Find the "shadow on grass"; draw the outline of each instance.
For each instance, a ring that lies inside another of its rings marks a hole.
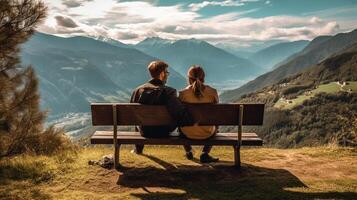
[[[242,168],[238,170],[231,165],[219,163],[214,165],[203,165],[199,166],[185,165],[175,166],[156,157],[144,154],[142,155],[161,165],[162,168],[149,167],[141,168],[129,168],[121,167],[123,174],[119,176],[117,183],[119,185],[131,188],[141,188],[147,193],[132,193],[131,195],[141,199],[180,199],[184,200],[193,198],[196,199],[354,199],[357,195],[357,193],[349,192],[299,192],[289,191],[289,188],[303,190],[308,189],[306,185],[290,172],[283,169],[273,169],[244,164],[242,164]]]

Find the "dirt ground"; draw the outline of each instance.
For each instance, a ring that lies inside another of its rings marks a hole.
[[[198,159],[200,152],[200,148],[195,148],[195,161],[185,160],[182,147],[160,147],[150,146],[145,148],[143,156],[130,153],[131,147],[124,148],[121,152],[121,162],[122,166],[119,171],[112,169],[105,169],[98,166],[88,165],[87,161],[101,158],[101,156],[112,153],[112,149],[107,147],[88,148],[81,150],[73,160],[56,168],[51,165],[54,176],[49,180],[35,183],[30,179],[15,180],[10,178],[6,183],[0,181],[0,197],[11,199],[31,198],[38,199],[184,199],[357,199],[357,150],[348,148],[330,148],[326,147],[294,149],[251,148],[242,150],[242,167],[239,171],[233,167],[233,148],[217,147],[212,150],[212,155],[220,158],[220,162],[213,164],[201,164]]]

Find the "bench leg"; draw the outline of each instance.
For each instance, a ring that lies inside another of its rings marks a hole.
[[[234,150],[234,156],[235,166],[236,168],[240,168],[241,167],[240,154],[240,146],[233,146]]]
[[[117,169],[119,168],[119,162],[120,154],[119,156],[120,152],[120,144],[118,144],[115,146],[114,159],[114,168]]]

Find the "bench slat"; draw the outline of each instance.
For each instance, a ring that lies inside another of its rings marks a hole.
[[[141,136],[139,132],[120,131],[119,132],[118,130],[118,135],[121,136]],[[96,131],[94,135],[92,136],[113,136],[113,131]],[[234,133],[230,132],[231,133],[217,133],[217,136],[231,136],[237,138],[238,133]],[[242,133],[244,137],[258,137],[256,133]],[[174,132],[169,135],[171,136],[179,136],[179,134],[178,132]]]
[[[175,124],[175,122],[169,114],[165,106],[157,105],[144,105],[133,103],[121,103],[117,105],[117,115],[118,125],[166,125]],[[192,114],[196,122],[199,122],[199,125],[238,125],[239,104],[187,104],[189,110]],[[92,123],[94,126],[101,125],[113,125],[112,109],[113,103],[91,103]],[[243,125],[262,125],[264,112],[264,104],[243,104],[244,108]]]
[[[205,140],[192,140],[183,138],[176,136],[171,136],[167,138],[145,138],[141,136],[139,132],[119,132],[117,137],[118,141],[118,144],[142,144],[165,145],[182,145],[186,144],[195,145],[203,145],[207,144],[212,145],[233,145],[237,144],[237,133],[219,133],[213,138]],[[91,144],[113,144],[113,133],[109,131],[96,131],[91,138]],[[242,146],[261,146],[263,142],[261,138],[260,138],[254,133],[242,133]]]

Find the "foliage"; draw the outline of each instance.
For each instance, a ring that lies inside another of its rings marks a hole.
[[[34,71],[31,67],[22,67],[19,58],[20,45],[23,43],[32,35],[37,24],[41,22],[46,13],[46,8],[42,2],[33,0],[0,0],[0,83],[1,87],[0,94],[0,157],[9,156],[26,152],[41,153],[46,153],[51,154],[67,145],[69,140],[63,135],[63,131],[57,130],[52,127],[45,129],[43,125],[46,113],[40,110],[39,106],[40,98],[38,90],[38,81]]]
[[[355,146],[357,142],[356,122],[357,118],[357,93],[339,92],[341,93],[333,94],[322,93],[306,101],[301,105],[289,110],[283,110],[272,108],[266,110],[264,125],[263,127],[257,127],[252,129],[261,135],[266,143],[266,144],[285,148],[289,147],[310,146],[315,146],[332,143],[342,145],[348,145]]]
[[[296,85],[288,87],[287,88],[282,90],[282,95],[287,95],[297,93],[302,90],[307,90],[305,89],[311,88],[312,85]]]

